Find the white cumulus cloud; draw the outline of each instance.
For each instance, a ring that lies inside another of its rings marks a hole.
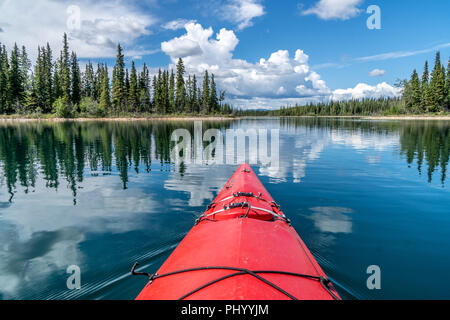
[[[356,100],[367,98],[377,98],[390,97],[392,98],[401,96],[401,89],[394,87],[384,82],[375,86],[371,86],[364,83],[360,83],[353,88],[344,89],[340,89],[334,90],[332,96],[332,100],[338,101],[355,99]]]
[[[369,76],[373,77],[384,76],[386,74],[386,70],[376,69],[375,69],[370,72],[369,71]]]
[[[35,54],[38,46],[49,42],[55,53],[61,49],[62,36],[64,32],[68,33],[71,47],[81,58],[94,57],[113,57],[115,53],[115,47],[119,41],[129,48],[128,54],[137,55],[151,53],[143,48],[135,45],[135,40],[151,33],[149,27],[156,23],[157,19],[141,12],[125,1],[105,1],[81,0],[76,3],[79,9],[79,17],[76,10],[69,10],[74,3],[66,0],[59,1],[45,0],[36,1],[16,0],[14,1],[0,1],[1,22],[3,31],[0,40],[10,47],[16,42],[27,47],[31,54]],[[79,28],[69,28],[70,21],[78,21]]]
[[[329,20],[334,19],[347,20],[356,16],[360,14],[361,10],[358,6],[364,1],[362,0],[320,0],[312,7],[306,10],[302,11],[302,15],[309,15],[313,14],[324,20]]]
[[[215,36],[212,28],[205,29],[200,24],[190,23],[185,26],[186,34],[163,43],[161,47],[163,52],[170,56],[174,65],[179,57],[183,57],[187,73],[201,75],[206,69],[215,74],[220,89],[224,90],[241,105],[246,101],[252,104],[256,101],[270,104],[272,106],[280,106],[276,99],[296,99],[299,103],[306,98],[310,100],[329,97],[331,92],[319,75],[310,69],[309,63],[309,56],[299,49],[292,57],[288,50],[279,50],[273,53],[267,58],[261,58],[257,63],[251,63],[241,59],[233,59],[233,52],[240,41],[233,31],[223,28]]]
[[[183,29],[187,23],[194,23],[197,21],[195,20],[177,19],[168,22],[162,25],[162,28],[168,30],[176,30]]]
[[[238,29],[240,30],[244,29],[253,25],[252,19],[265,15],[264,6],[256,0],[232,0],[222,8],[223,11],[222,16],[227,20],[238,24]]]

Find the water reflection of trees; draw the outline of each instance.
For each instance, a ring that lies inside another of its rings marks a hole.
[[[401,141],[401,151],[407,158],[408,164],[412,164],[416,159],[419,173],[422,174],[423,170],[424,162],[426,162],[428,179],[431,183],[433,174],[440,166],[442,184],[445,183],[447,167],[449,162],[450,148],[450,126],[446,123],[440,123],[420,122],[422,123],[409,125],[401,127],[400,143]]]
[[[449,162],[450,150],[450,123],[447,121],[368,121],[343,118],[280,118],[281,127],[288,130],[300,127],[305,127],[312,130],[318,128],[331,131],[335,130],[339,131],[356,132],[364,134],[392,135],[398,133],[400,137],[401,155],[405,156],[409,165],[411,165],[416,162],[420,174],[422,174],[426,165],[426,172],[428,176],[428,182],[432,182],[433,175],[439,167],[440,168],[442,185],[444,184],[447,176],[447,167]]]
[[[34,123],[4,124],[0,125],[0,171],[3,176],[0,180],[6,185],[11,201],[19,184],[27,193],[36,186],[36,181],[38,176],[45,181],[45,187],[58,189],[64,179],[72,191],[75,205],[78,185],[82,182],[87,169],[89,169],[92,176],[109,175],[116,169],[123,183],[123,189],[127,188],[129,171],[133,170],[138,174],[140,170],[151,171],[152,161],[159,164],[164,171],[171,162],[170,156],[173,145],[170,140],[173,131],[180,128],[188,129],[192,134],[194,129],[194,122],[177,122],[94,122]],[[216,123],[207,121],[203,123],[204,129],[228,127],[228,122]]]
[[[66,183],[72,192],[75,204],[78,187],[87,173],[94,176],[107,175],[117,172],[123,184],[123,188],[127,188],[130,170],[138,173],[142,170],[149,172],[156,166],[161,170],[168,170],[171,163],[171,149],[173,145],[170,140],[172,133],[175,129],[184,128],[190,131],[194,137],[194,122],[102,122],[58,123],[45,122],[41,123],[0,124],[0,185],[5,186],[10,196],[10,202],[19,186],[27,193],[34,189],[39,178],[44,181],[47,188],[59,189],[61,183]],[[287,119],[281,118],[280,123],[282,128],[288,130],[299,128],[310,130],[322,130],[385,135],[399,134],[402,154],[410,165],[416,162],[420,173],[426,170],[430,183],[436,170],[440,168],[442,184],[445,180],[450,151],[450,127],[448,122],[432,121],[410,121],[406,122],[384,121],[379,122],[326,118],[307,118]],[[220,128],[225,129],[230,126],[230,122],[203,122],[203,132],[210,128]],[[182,174],[185,166],[179,165],[179,169]]]

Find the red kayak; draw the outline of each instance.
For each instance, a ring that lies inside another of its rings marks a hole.
[[[259,180],[249,165],[242,165],[202,216],[197,220],[196,224],[155,275],[135,272],[137,262],[131,271],[135,275],[146,275],[150,277],[150,281],[139,295],[136,300],[340,300],[339,295],[286,217]]]

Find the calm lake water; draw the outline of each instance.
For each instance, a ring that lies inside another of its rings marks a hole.
[[[0,299],[134,299],[147,282],[144,277],[131,277],[128,272],[136,260],[149,272],[155,272],[192,227],[196,216],[201,214],[237,168],[237,165],[209,165],[198,163],[173,164],[171,134],[176,128],[194,129],[194,122],[88,122],[84,123],[44,123],[0,124]],[[450,180],[447,173],[450,151],[450,121],[369,121],[334,119],[247,119],[228,122],[203,122],[203,129],[280,129],[280,170],[257,165],[252,166],[273,197],[279,204],[324,270],[335,283],[342,296],[347,299],[450,299]],[[82,290],[68,290],[66,268],[77,264],[81,270]],[[373,264],[381,268],[381,290],[372,291],[367,288],[367,268]]]

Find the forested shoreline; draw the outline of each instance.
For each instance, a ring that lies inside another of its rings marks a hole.
[[[9,56],[5,46],[0,46],[0,115],[43,116],[53,115],[60,118],[81,117],[102,117],[140,115],[226,115],[232,113],[232,107],[225,102],[225,92],[218,92],[214,75],[205,70],[201,87],[196,76],[187,76],[182,58],[177,63],[176,70],[160,70],[152,78],[145,62],[141,70],[137,71],[134,60],[131,64],[131,69],[126,68],[123,48],[118,44],[116,60],[111,79],[106,63],[98,63],[96,67],[89,61],[82,73],[76,52],[70,52],[67,34],[63,36],[63,48],[55,61],[49,44],[43,47],[39,47],[36,61],[33,68],[24,45],[20,50],[16,43]]]
[[[410,79],[399,81],[396,85],[403,90],[400,98],[389,98],[334,101],[282,107],[277,110],[237,110],[225,101],[225,92],[217,89],[215,77],[206,70],[201,80],[195,75],[186,75],[183,59],[179,59],[175,70],[158,70],[152,77],[148,66],[144,63],[141,70],[137,70],[135,62],[131,61],[130,69],[126,67],[123,48],[118,44],[115,66],[112,71],[112,80],[106,63],[99,63],[95,66],[89,61],[82,72],[76,52],[70,52],[67,34],[63,36],[63,47],[57,59],[53,60],[53,53],[49,44],[39,47],[36,62],[32,65],[29,59],[25,45],[20,48],[16,44],[9,55],[4,44],[0,46],[0,116],[77,118],[88,117],[117,117],[192,116],[230,115],[245,116],[363,116],[445,114],[450,111],[450,60],[447,69],[441,62],[440,52],[436,53],[435,65],[431,73],[427,60],[421,78],[415,69]]]

